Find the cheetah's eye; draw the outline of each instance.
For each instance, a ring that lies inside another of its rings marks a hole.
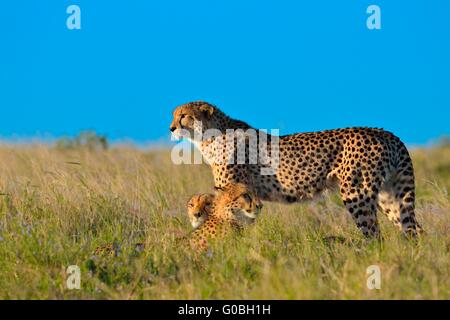
[[[190,116],[186,115],[184,115],[184,114],[180,116],[180,120],[179,121],[182,126],[185,126],[189,124],[190,120]]]
[[[243,198],[248,202],[252,202],[252,198],[248,193],[244,193],[246,194],[243,194]]]

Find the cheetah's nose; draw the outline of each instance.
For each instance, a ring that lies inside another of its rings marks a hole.
[[[176,130],[176,127],[175,126],[171,126],[170,129],[171,133],[172,132]]]

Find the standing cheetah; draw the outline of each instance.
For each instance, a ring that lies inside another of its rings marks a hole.
[[[271,157],[274,153],[269,142],[277,138],[267,134],[268,141],[258,140],[258,148],[265,149],[266,158],[258,158],[258,162],[252,162],[246,147],[244,162],[233,163],[221,161],[231,153],[236,154],[237,137],[231,144],[225,143],[228,129],[247,132],[254,130],[260,134],[261,130],[253,129],[246,123],[229,117],[216,107],[206,102],[198,101],[181,105],[174,110],[170,129],[175,136],[190,139],[200,150],[212,167],[216,188],[235,182],[241,182],[253,189],[260,199],[270,201],[296,202],[311,198],[326,188],[334,185],[338,186],[343,203],[364,235],[368,237],[379,237],[380,233],[376,213],[378,208],[405,234],[415,236],[421,229],[414,215],[415,187],[413,165],[406,147],[399,139],[391,133],[378,128],[348,128],[306,133],[299,133],[277,137],[279,158]],[[272,175],[261,174],[263,168],[268,167],[277,168]],[[203,138],[202,133],[212,129],[219,133],[214,136]]]
[[[217,238],[223,237],[231,231],[240,229],[248,218],[255,219],[262,207],[260,200],[244,185],[240,183],[226,185],[217,190],[209,213],[203,224],[189,234],[189,242],[192,247],[200,251],[205,251],[208,247],[208,241]]]

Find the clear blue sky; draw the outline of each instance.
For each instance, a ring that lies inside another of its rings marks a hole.
[[[13,0],[0,3],[0,137],[29,137],[48,134],[52,136],[73,135],[83,129],[93,129],[113,139],[131,138],[139,142],[168,139],[172,108],[179,104],[200,99],[216,104],[229,114],[260,128],[281,128],[281,134],[349,126],[374,126],[388,128],[410,144],[424,143],[450,132],[450,0],[392,1],[371,0],[315,1],[218,0],[162,1],[46,0],[34,1]],[[382,15],[382,30],[366,29],[366,7],[371,4],[380,5]],[[66,26],[66,7],[74,3],[81,7],[82,30],[68,30]]]

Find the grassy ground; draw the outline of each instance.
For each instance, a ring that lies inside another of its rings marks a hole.
[[[0,298],[61,299],[190,299],[194,298],[307,299],[366,299],[450,299],[450,293],[450,202],[450,148],[416,149],[413,154],[417,180],[417,216],[428,234],[415,244],[402,239],[385,217],[380,215],[382,231],[386,241],[381,245],[374,243],[368,245],[362,239],[336,195],[331,193],[314,202],[292,205],[266,203],[259,221],[239,235],[234,235],[214,247],[213,254],[194,259],[191,253],[177,246],[174,238],[191,230],[184,210],[186,201],[192,193],[212,191],[212,179],[209,167],[202,165],[173,165],[168,151],[143,151],[130,147],[115,147],[106,151],[60,150],[44,146],[14,146],[2,145],[0,151]],[[81,269],[81,290],[66,289],[66,267],[77,264]],[[377,264],[381,270],[381,290],[367,289],[366,267]],[[94,257],[94,247],[112,241],[121,246],[117,257]],[[137,242],[145,242],[145,251],[138,252],[135,246]],[[334,241],[329,237],[344,237],[346,242]]]

